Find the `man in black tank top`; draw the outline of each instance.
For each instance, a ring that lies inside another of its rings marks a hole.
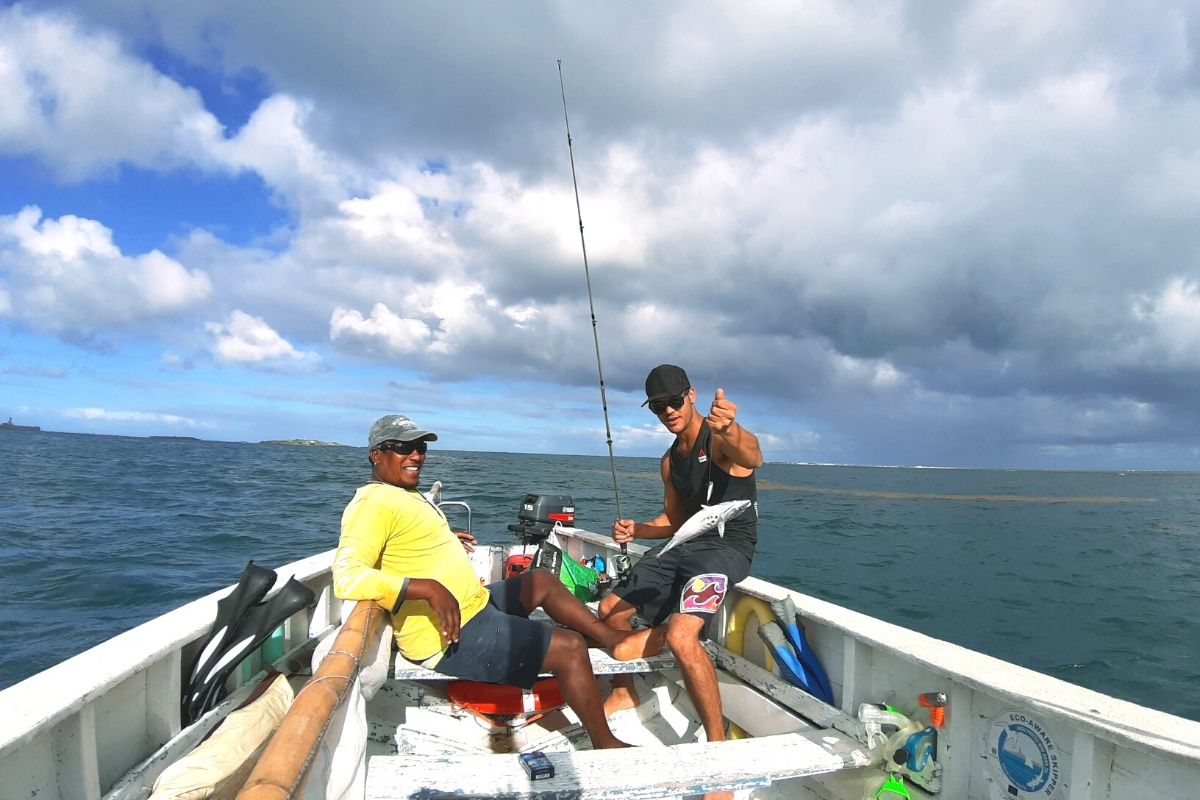
[[[660,559],[655,555],[661,547],[642,556],[627,581],[601,600],[600,617],[615,627],[628,628],[635,611],[651,624],[649,649],[664,640],[677,658],[690,696],[699,712],[709,741],[725,739],[715,668],[699,640],[705,624],[720,609],[728,589],[748,576],[757,538],[757,507],[754,471],[763,461],[758,439],[735,421],[737,407],[718,387],[706,417],[696,406],[696,392],[683,369],[666,363],[652,370],[646,380],[647,405],[676,439],[660,460],[664,492],[663,513],[644,523],[625,518],[614,523],[612,537],[618,544],[637,539],[668,539],[702,506],[733,500],[751,500],[749,509],[726,523],[723,538],[715,529],[675,546]],[[638,703],[630,681],[616,682],[604,708],[610,713]]]

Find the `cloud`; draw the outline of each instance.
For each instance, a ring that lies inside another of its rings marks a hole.
[[[329,332],[330,338],[334,343],[359,349],[367,353],[396,358],[427,348],[432,337],[429,326],[420,320],[401,317],[393,312],[383,303],[376,303],[369,315],[364,317],[359,311],[340,307],[335,308],[330,320]]]
[[[0,153],[37,155],[64,180],[81,180],[126,163],[156,169],[193,161],[197,152],[204,153],[221,134],[219,122],[205,110],[199,94],[158,73],[147,63],[128,54],[110,31],[86,28],[73,14],[34,14],[17,5],[0,10],[0,95],[6,98],[0,113]]]
[[[57,219],[43,218],[40,208],[30,206],[13,215],[0,216],[0,290],[9,296],[6,313],[32,329],[72,337],[89,337],[101,331],[140,328],[152,319],[172,316],[207,298],[214,288],[204,273],[191,270],[157,250],[137,256],[124,256],[113,242],[111,231],[96,221],[65,215]]]
[[[636,395],[649,365],[682,362],[706,390],[722,384],[750,411],[770,409],[763,440],[798,456],[822,449],[820,460],[918,460],[1148,442],[1195,439],[1185,402],[1200,385],[1200,294],[1196,274],[1200,106],[1194,48],[1197,14],[1163,3],[1135,19],[1054,0],[1036,8],[967,2],[924,8],[752,2],[736,11],[703,1],[686,12],[621,3],[596,9],[502,14],[482,3],[468,22],[449,25],[453,11],[429,6],[409,15],[345,15],[332,8],[231,7],[80,3],[69,13],[0,10],[0,85],[15,101],[0,111],[0,152],[39,159],[64,180],[84,181],[129,165],[173,175],[256,175],[287,221],[260,241],[226,241],[214,230],[195,229],[142,256],[122,254],[105,222],[68,214],[45,220],[34,206],[0,220],[0,313],[29,328],[79,340],[138,334],[161,345],[164,366],[192,367],[207,348],[216,367],[300,371],[341,365],[399,366],[424,380],[590,386],[594,380],[593,309],[609,387]],[[564,51],[589,271],[585,285],[576,208],[551,50]],[[239,129],[218,124],[212,84],[262,76]],[[111,104],[111,85],[130,95],[129,110]],[[644,444],[637,424],[627,426],[629,441]]]
[[[66,408],[62,414],[68,418],[87,421],[110,422],[157,423],[173,427],[193,429],[201,427],[195,420],[171,414],[141,411],[112,410],[95,407]]]
[[[70,376],[70,372],[64,368],[52,367],[48,367],[26,364],[7,367],[2,371],[6,374],[54,379],[63,379]]]
[[[262,319],[239,310],[231,312],[225,322],[211,322],[206,324],[205,329],[212,338],[211,350],[215,361],[220,364],[244,366],[256,369],[310,371],[321,367],[320,357],[312,352],[297,350]]]
[[[1192,371],[1200,370],[1200,283],[1195,278],[1173,277],[1157,295],[1138,295],[1133,303],[1132,316],[1147,326],[1147,335],[1142,339],[1135,357],[1160,361],[1166,369]]]
[[[355,179],[352,168],[313,143],[305,130],[305,123],[312,110],[312,104],[281,94],[266,98],[243,127],[230,139],[212,143],[213,161],[227,166],[232,171],[251,170],[261,176],[287,206],[302,214],[316,214],[327,213],[329,205],[342,201]]]

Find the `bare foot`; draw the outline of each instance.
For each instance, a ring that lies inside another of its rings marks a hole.
[[[640,699],[631,679],[627,675],[613,679],[612,689],[603,703],[604,716],[608,717],[619,711],[636,708]]]
[[[734,793],[730,791],[719,791],[707,793],[703,796],[703,800],[733,800],[734,796]]]
[[[666,626],[656,626],[651,628],[634,631],[615,644],[612,649],[612,656],[619,661],[628,661],[640,658],[646,658],[657,655],[661,652],[665,641],[666,631]]]
[[[610,742],[596,747],[596,749],[607,749],[630,748],[634,747],[634,745],[624,742],[618,739],[613,738]]]

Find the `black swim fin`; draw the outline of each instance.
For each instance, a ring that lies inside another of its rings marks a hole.
[[[276,581],[276,573],[272,570],[257,565],[251,560],[247,564],[238,582],[230,593],[217,602],[217,612],[209,633],[189,668],[181,702],[181,721],[184,726],[195,720],[188,712],[191,697],[195,694],[201,682],[200,677],[233,642],[238,627],[250,608],[259,603]]]
[[[224,649],[213,662],[204,668],[187,705],[191,721],[217,705],[225,696],[225,680],[242,661],[264,643],[284,621],[300,610],[315,605],[316,594],[293,577],[267,601],[251,607],[236,627],[229,646]]]

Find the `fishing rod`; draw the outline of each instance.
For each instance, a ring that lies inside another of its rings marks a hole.
[[[620,504],[612,435],[608,412],[597,327],[586,247],[577,180],[573,154],[573,143],[570,131],[562,68],[562,60],[558,58],[557,62],[572,178],[575,198],[591,320],[605,429],[613,485],[614,499],[618,519],[622,518]],[[627,544],[622,542],[620,546],[621,553],[613,559],[618,578],[623,582],[627,577],[631,567]]]

